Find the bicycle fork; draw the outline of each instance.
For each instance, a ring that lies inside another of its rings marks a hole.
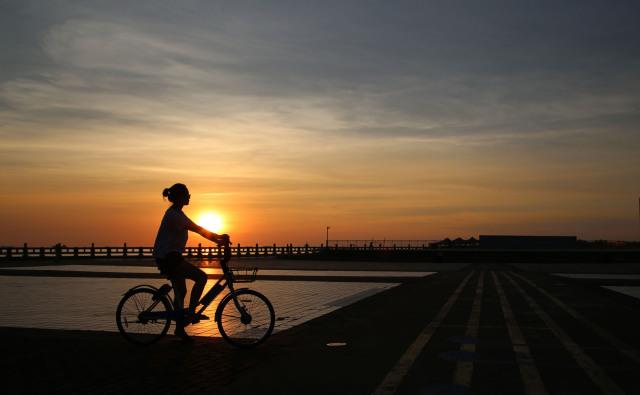
[[[232,282],[229,282],[228,285],[233,301],[238,311],[239,311],[241,315],[240,319],[243,324],[246,325],[250,323],[252,319],[251,315],[247,312],[245,306],[241,305],[236,293],[235,292]]]

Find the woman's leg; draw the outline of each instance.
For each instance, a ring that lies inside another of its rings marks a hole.
[[[184,277],[177,276],[175,277],[171,277],[171,281],[173,286],[174,291],[174,295],[175,315],[176,325],[175,334],[182,337],[185,340],[189,340],[189,336],[185,332],[184,328],[186,324],[184,312],[184,300],[186,293],[186,285]]]
[[[180,313],[184,308],[184,299],[186,295],[186,285],[185,278],[176,276],[177,277],[171,277],[171,281],[174,291],[174,302],[176,310]]]
[[[195,314],[196,307],[198,306],[200,299],[207,281],[207,277],[206,273],[202,270],[185,261],[185,262],[189,267],[184,276],[194,281],[194,285],[191,291],[189,307],[189,311],[191,314]]]
[[[182,278],[182,284],[184,284],[184,278],[192,279],[195,283],[191,291],[189,307],[189,313],[194,314],[207,281],[207,276],[205,272],[185,260],[184,260],[172,270],[174,274]],[[185,290],[183,294],[183,299],[186,292],[186,284],[185,286]]]

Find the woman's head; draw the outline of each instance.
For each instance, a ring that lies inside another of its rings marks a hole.
[[[162,193],[164,198],[165,196],[169,201],[175,204],[185,205],[189,205],[190,196],[189,192],[185,184],[177,183],[169,188],[165,188]]]

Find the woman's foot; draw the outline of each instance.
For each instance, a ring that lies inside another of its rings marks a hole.
[[[202,320],[207,320],[211,319],[207,316],[203,314],[198,314],[193,311],[185,311],[184,316],[184,325],[186,326],[192,324],[196,324]]]
[[[207,316],[203,314],[192,314],[187,316],[187,322],[189,322],[191,324],[195,324],[199,323],[202,320],[207,320],[211,319]]]
[[[187,334],[183,327],[176,327],[174,334],[179,337],[184,341],[193,341],[193,338]]]

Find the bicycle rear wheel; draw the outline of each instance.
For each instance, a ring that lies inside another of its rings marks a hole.
[[[123,297],[118,306],[116,312],[116,320],[118,328],[121,334],[129,341],[136,344],[145,345],[156,342],[166,334],[171,324],[171,319],[172,309],[169,301],[163,296],[158,301],[152,300],[157,293],[155,290],[141,288],[128,293]]]
[[[272,333],[275,322],[275,313],[272,305],[268,299],[259,292],[248,289],[242,289],[235,292],[240,306],[243,311],[239,311],[230,295],[224,298],[217,308],[216,314],[218,322],[218,328],[223,338],[236,347],[246,348],[256,346],[261,343]]]

